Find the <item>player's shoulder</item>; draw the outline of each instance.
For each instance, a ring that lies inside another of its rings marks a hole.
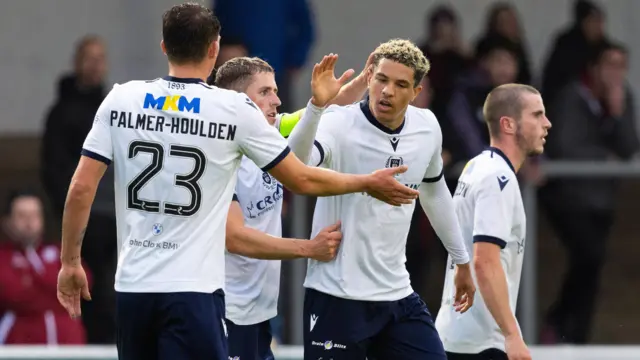
[[[488,148],[469,161],[462,173],[469,175],[472,181],[480,184],[484,187],[496,188],[502,192],[508,184],[513,183],[517,186],[517,177],[513,167],[507,157],[500,150]]]
[[[407,113],[407,119],[410,119],[410,122],[417,126],[435,130],[440,130],[440,126],[436,116],[430,109],[420,108],[410,105],[408,106]]]

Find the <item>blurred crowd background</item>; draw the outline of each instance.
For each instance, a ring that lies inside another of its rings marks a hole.
[[[635,90],[640,79],[640,64],[635,50],[640,48],[639,1],[527,0],[504,2],[485,0],[462,0],[443,2],[425,0],[305,0],[217,0],[211,3],[223,25],[219,63],[238,56],[260,56],[275,68],[284,112],[303,108],[309,96],[310,67],[326,53],[338,53],[340,71],[350,67],[359,71],[375,45],[391,38],[414,39],[433,64],[415,106],[432,109],[443,128],[446,177],[452,191],[463,164],[487,145],[488,133],[480,115],[484,98],[494,86],[512,82],[532,84],[541,90],[552,125],[544,155],[527,163],[521,174],[522,185],[535,187],[536,214],[530,214],[537,236],[526,251],[535,253],[535,336],[529,338],[541,344],[636,344],[640,330],[638,253],[640,184],[631,177],[548,177],[544,166],[559,160],[581,163],[623,163],[632,170],[639,148]],[[113,286],[116,256],[113,174],[108,172],[100,185],[84,240],[83,257],[91,279],[93,301],[84,304],[82,321],[71,320],[57,303],[55,291],[59,261],[60,221],[68,185],[96,110],[113,83],[136,79],[149,79],[165,75],[166,63],[160,49],[160,14],[176,0],[105,1],[59,0],[55,2],[7,0],[0,15],[0,71],[3,75],[0,127],[0,194],[4,200],[0,252],[0,344],[110,344],[114,343]],[[407,244],[407,264],[414,288],[422,295],[434,316],[439,310],[446,255],[422,211],[416,211]],[[300,267],[292,263],[285,267],[280,317],[274,322],[278,342],[298,342],[296,304],[300,304]],[[307,236],[313,199],[288,196],[285,219],[288,235]]]

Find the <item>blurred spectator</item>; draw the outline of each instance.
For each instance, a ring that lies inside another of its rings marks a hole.
[[[568,83],[576,78],[584,68],[586,60],[591,49],[605,39],[605,16],[602,9],[590,1],[586,0],[577,0],[574,5],[574,22],[570,27],[557,36],[549,57],[543,71],[542,92],[546,104],[551,102],[556,93]]]
[[[452,150],[452,163],[459,167],[464,165],[467,161],[481,152],[489,143],[488,130],[483,118],[483,104],[488,93],[496,86],[514,82],[519,71],[517,56],[517,52],[511,42],[501,38],[492,38],[491,41],[484,42],[477,52],[477,66],[464,77],[460,79],[459,84],[454,91],[447,109],[447,117],[451,124],[452,136],[458,140]]]
[[[0,338],[0,344],[84,344],[86,341],[84,328],[81,322],[71,319],[66,311],[58,302],[56,294],[57,276],[61,265],[59,246],[43,244],[42,239],[44,227],[43,208],[41,200],[36,193],[28,191],[16,191],[10,195],[5,208],[3,225],[9,237],[8,241],[0,243]]]
[[[454,83],[459,74],[467,70],[471,62],[470,51],[463,41],[457,15],[451,7],[446,5],[440,5],[428,13],[425,23],[426,40],[419,46],[431,63],[431,69],[428,74],[431,88],[433,92],[430,107],[438,117],[445,111]]]
[[[564,178],[552,181],[543,189],[541,196],[554,229],[567,250],[569,263],[565,279],[558,298],[548,315],[548,325],[542,335],[542,341],[546,343],[561,342],[582,344],[587,342],[594,312],[601,270],[605,261],[606,243],[613,223],[616,193],[618,181],[614,179]],[[622,46],[604,43],[593,49],[587,60],[587,68],[582,79],[572,82],[559,92],[548,108],[548,116],[555,124],[549,133],[545,152],[549,158],[576,161],[605,161],[613,157],[628,160],[639,150],[639,142],[635,127],[635,111],[630,89],[626,82],[627,70],[627,52]]]
[[[47,116],[42,149],[42,180],[57,215],[61,218],[70,181],[78,163],[83,143],[92,125],[95,114],[104,97],[104,82],[107,69],[105,44],[98,36],[87,36],[79,41],[75,51],[73,73],[63,76],[58,85],[58,98]],[[115,218],[113,167],[109,167],[98,188],[85,236],[86,240],[82,255],[88,266],[93,273],[95,282],[92,295],[93,301],[83,303],[83,320],[87,329],[88,343],[110,344],[115,342],[115,325],[114,321],[115,301],[113,286],[117,259],[117,240]]]
[[[242,40],[231,37],[221,37],[219,54],[214,68],[210,77],[207,81],[208,84],[215,84],[215,78],[216,70],[229,60],[239,57],[245,57],[249,55],[248,50],[246,46]]]
[[[239,39],[243,39],[249,51],[249,56],[256,56],[265,60],[274,68],[279,91],[279,96],[283,104],[281,111],[286,112],[293,111],[291,98],[292,84],[300,71],[305,65],[314,40],[314,22],[308,0],[214,0],[214,11],[222,25],[222,37],[229,37]]]
[[[526,84],[530,84],[532,80],[529,61],[522,27],[519,21],[518,15],[516,10],[512,4],[504,2],[498,2],[491,7],[488,14],[485,32],[476,45],[476,52],[497,38],[498,39],[512,43],[514,51],[518,60],[518,74],[516,78],[516,82]]]

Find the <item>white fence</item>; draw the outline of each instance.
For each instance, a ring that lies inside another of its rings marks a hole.
[[[117,360],[115,347],[77,347],[5,346],[0,348],[0,360],[87,360]],[[640,360],[640,346],[587,346],[583,347],[561,346],[552,346],[548,347],[532,347],[532,355],[534,360]],[[275,359],[280,360],[303,360],[303,352],[301,347],[281,346],[275,349]]]

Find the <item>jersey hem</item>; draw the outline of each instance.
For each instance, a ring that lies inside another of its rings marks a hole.
[[[411,286],[407,287],[406,289],[398,290],[383,295],[375,294],[377,295],[361,296],[354,296],[346,294],[342,292],[338,292],[328,291],[319,287],[304,284],[303,287],[307,289],[311,289],[322,293],[328,295],[339,298],[348,300],[361,301],[398,301],[403,299],[409,296],[414,293],[414,291]]]
[[[290,147],[286,145],[286,148],[273,160],[268,164],[265,166],[261,168],[261,170],[267,172],[279,164],[291,151]]]
[[[107,165],[111,165],[111,159],[108,158],[91,150],[84,148],[83,148],[80,155],[85,156],[91,158],[91,159],[99,161]]]
[[[443,176],[444,172],[442,169],[440,173],[438,176],[434,177],[427,178],[423,178],[422,182],[427,183],[431,183],[438,182]]]
[[[179,281],[156,283],[158,282],[151,283],[137,282],[129,283],[118,281],[114,287],[115,291],[126,293],[171,293],[186,292],[209,293],[213,293],[219,290],[223,290],[223,286],[209,285],[204,285],[200,282],[188,281]]]
[[[494,244],[498,246],[503,250],[506,246],[507,242],[499,238],[493,236],[485,235],[474,235],[473,238],[473,243],[481,242],[485,242]]]
[[[316,166],[318,166],[322,165],[324,161],[325,153],[323,148],[321,144],[316,140],[314,140],[314,145],[318,151],[319,153],[320,159],[317,165],[316,163]]]
[[[265,314],[269,314],[268,315],[252,318],[254,317],[246,317],[248,316],[242,317],[243,316],[237,317],[233,315],[225,314],[225,318],[237,325],[244,326],[256,325],[274,318],[277,316],[277,310],[273,311],[270,311]]]
[[[470,344],[462,345],[458,343],[449,341],[443,341],[443,346],[445,351],[453,353],[466,354],[478,354],[484,351],[491,349],[496,349],[500,350],[504,352],[505,350],[504,343],[500,343],[494,342],[487,344]]]

